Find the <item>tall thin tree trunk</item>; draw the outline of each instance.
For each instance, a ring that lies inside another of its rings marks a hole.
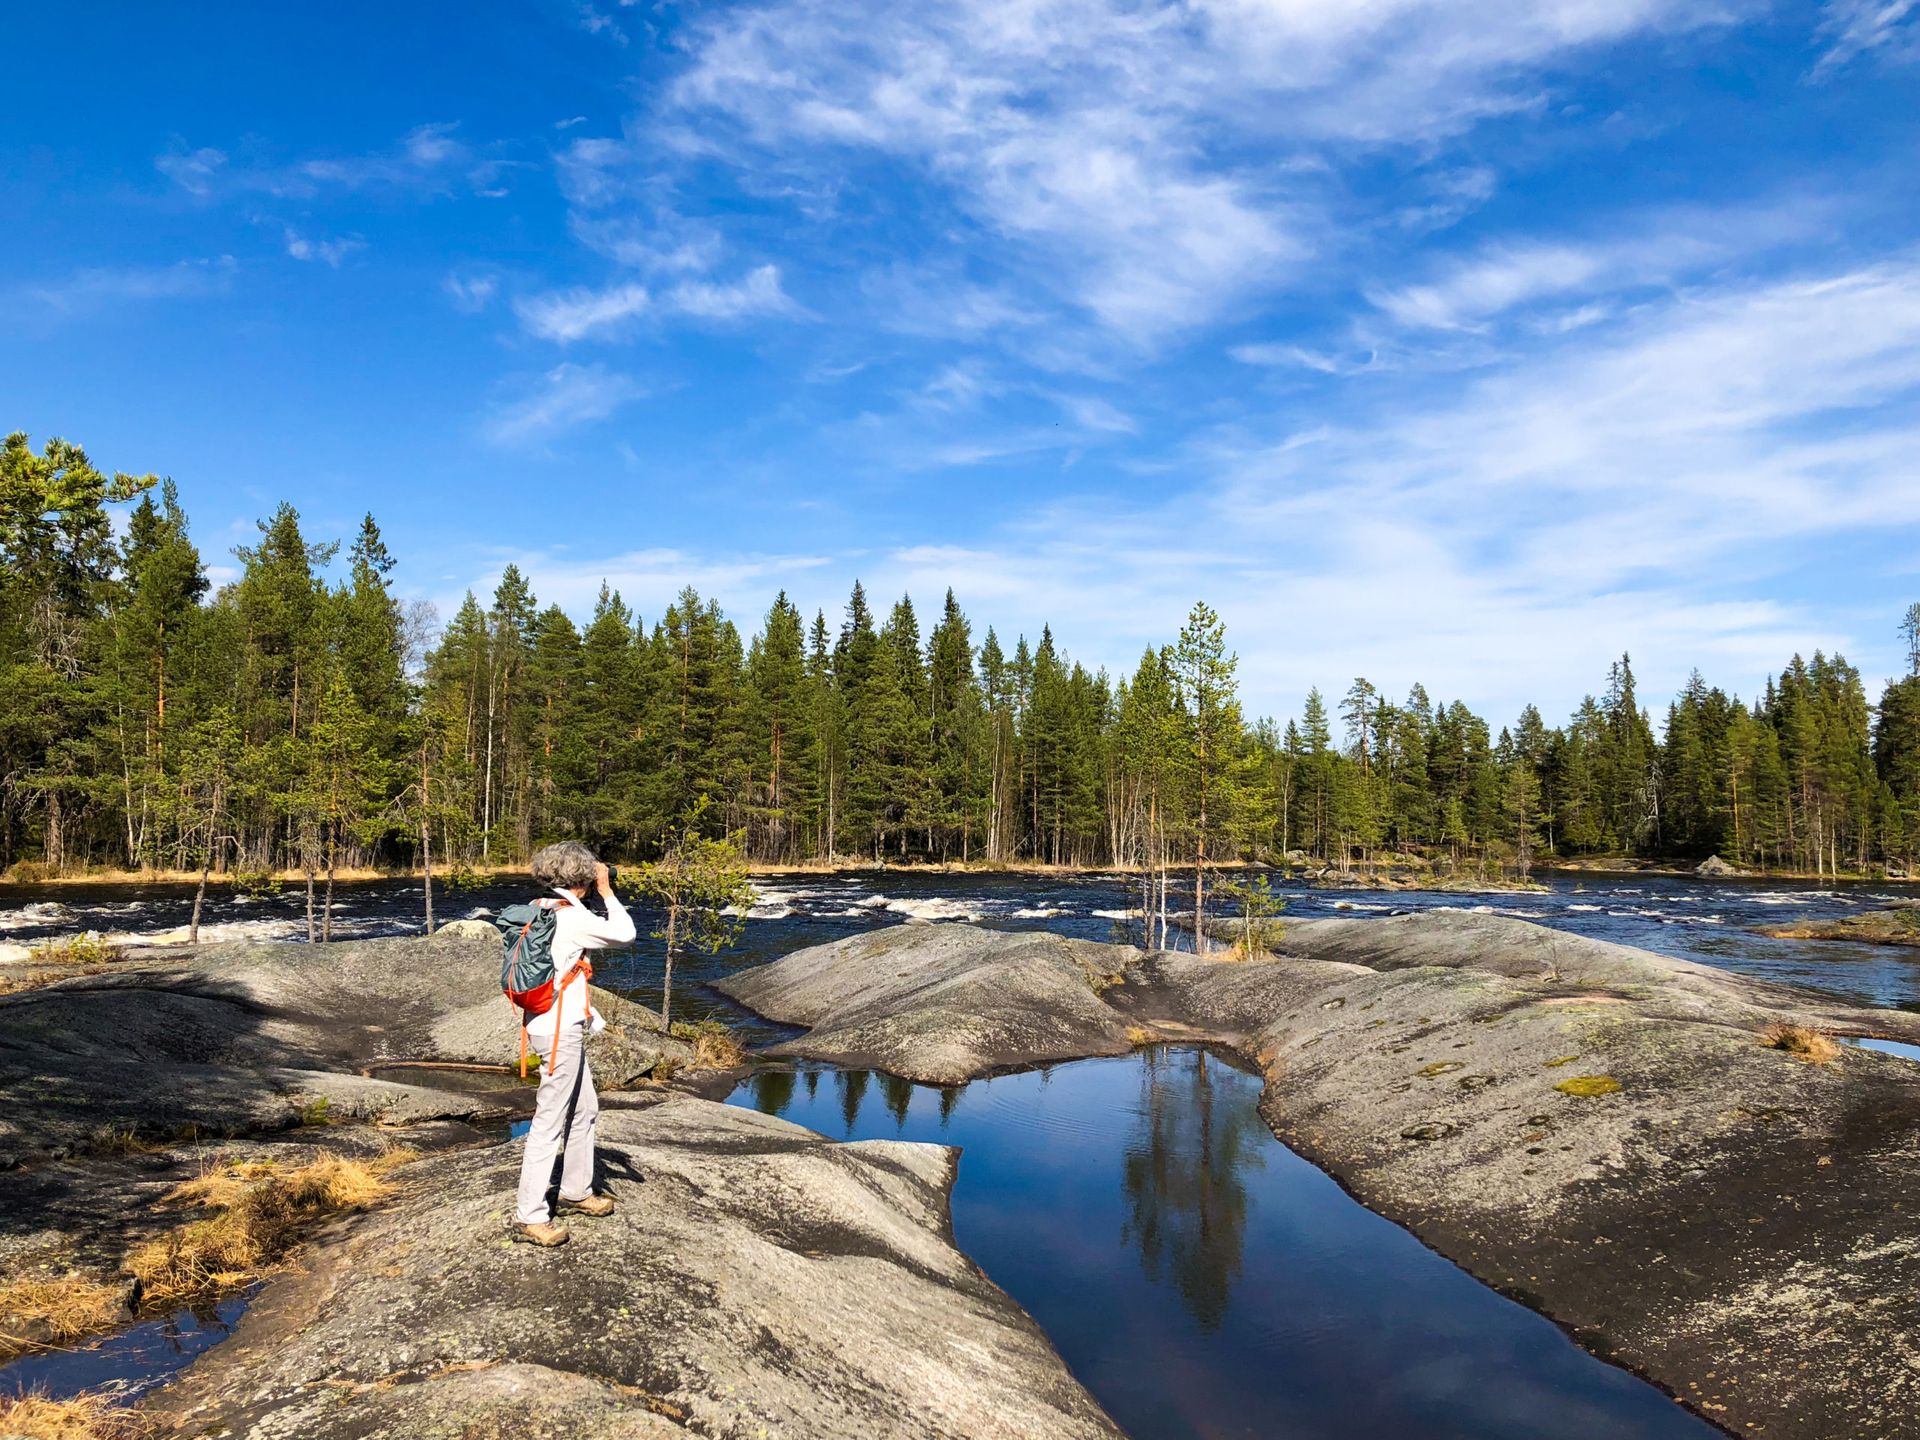
[[[424,902],[425,908],[425,932],[429,937],[434,933],[432,856],[430,840],[430,773],[426,743],[423,738],[421,757],[421,806],[420,829],[422,853]]]
[[[678,903],[670,900],[667,906],[667,930],[665,938],[665,955],[661,1012],[662,1030],[663,1035],[671,1035],[670,1011],[675,949],[677,937]]]
[[[215,845],[219,842],[210,835],[207,848],[203,855],[203,861],[191,913],[189,929],[189,944],[198,944],[203,905],[208,886],[209,873],[213,863]],[[217,820],[213,824],[217,830]]]
[[[331,922],[335,876],[337,860],[337,827],[330,823],[329,828],[326,876],[322,926],[322,941],[331,943]]]

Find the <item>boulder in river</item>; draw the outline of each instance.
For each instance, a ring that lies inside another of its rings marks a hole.
[[[1695,867],[1694,875],[1704,878],[1725,878],[1741,876],[1745,873],[1717,855],[1713,855]]]

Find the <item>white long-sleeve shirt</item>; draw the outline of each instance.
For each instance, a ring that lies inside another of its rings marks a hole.
[[[636,937],[636,927],[626,908],[614,894],[606,896],[606,916],[603,920],[568,890],[558,889],[554,892],[566,901],[556,911],[552,953],[558,1002],[544,1014],[527,1019],[528,1038],[551,1042],[557,1026],[577,1023],[592,1016],[588,994],[588,982],[584,976],[560,988],[587,951],[631,943]]]

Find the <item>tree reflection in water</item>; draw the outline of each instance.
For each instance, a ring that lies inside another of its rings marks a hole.
[[[848,1137],[853,1135],[859,1112],[869,1084],[870,1072],[862,1070],[834,1072],[835,1083],[839,1092],[842,1115]]]
[[[1262,1145],[1269,1140],[1253,1107],[1227,1104],[1216,1119],[1211,1070],[1222,1063],[1201,1051],[1162,1051],[1150,1052],[1144,1063],[1138,1121],[1124,1157],[1122,1179],[1128,1202],[1122,1237],[1138,1249],[1144,1271],[1154,1283],[1169,1277],[1190,1314],[1209,1333],[1219,1328],[1228,1313],[1232,1287],[1241,1272],[1249,1198],[1243,1173],[1265,1167]]]
[[[765,1070],[752,1077],[750,1091],[755,1109],[770,1115],[782,1115],[791,1103],[795,1092],[796,1076],[792,1070]]]
[[[904,1130],[915,1087],[912,1082],[895,1075],[882,1071],[877,1074],[887,1108],[894,1118],[897,1130]]]

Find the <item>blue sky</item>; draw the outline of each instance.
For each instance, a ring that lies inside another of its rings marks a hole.
[[[1000,0],[902,5],[810,0],[730,5],[541,0],[517,6],[18,6],[1,25],[13,63],[0,105],[1,424],[81,441],[102,465],[174,475],[216,574],[281,497],[295,501],[317,539],[347,536],[370,508],[401,559],[400,588],[445,608],[516,560],[545,599],[584,615],[603,576],[651,619],[685,582],[717,595],[749,630],[778,588],[835,619],[855,575],[883,602],[909,589],[925,614],[951,583],[979,627],[1053,629],[1076,658],[1125,669],[1203,596],[1226,615],[1252,710],[1294,714],[1304,690],[1366,675],[1394,695],[1416,680],[1505,722],[1529,698],[1560,719],[1626,649],[1658,704],[1693,667],[1748,695],[1795,649],[1842,648],[1876,683],[1899,668],[1898,616],[1920,593],[1920,13],[1914,0],[1768,5],[1726,0]]]

